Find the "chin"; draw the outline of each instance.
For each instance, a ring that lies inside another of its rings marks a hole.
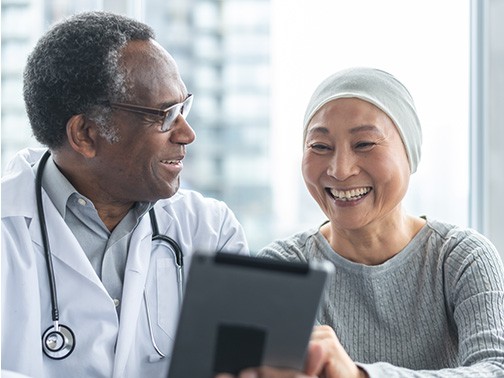
[[[168,187],[164,194],[166,194],[161,198],[169,198],[176,194],[180,188],[180,183],[177,179],[177,181],[168,186]]]

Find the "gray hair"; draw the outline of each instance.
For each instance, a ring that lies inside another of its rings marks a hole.
[[[27,112],[34,135],[38,141],[52,149],[63,146],[66,136],[66,124],[73,115],[83,114],[97,123],[101,135],[110,142],[117,141],[116,129],[110,123],[111,109],[102,105],[107,101],[127,101],[126,75],[119,65],[120,51],[130,40],[148,40],[154,38],[154,32],[149,26],[129,18],[105,12],[85,12],[73,16],[53,26],[37,43],[28,59],[24,74],[23,92]]]

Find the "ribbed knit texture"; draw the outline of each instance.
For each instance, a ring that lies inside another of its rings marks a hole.
[[[486,239],[475,231],[429,220],[427,224],[404,250],[381,265],[371,266],[350,262],[334,252],[326,240],[316,229],[295,235],[289,239],[273,242],[258,254],[279,259],[305,261],[322,259],[331,261],[337,270],[326,286],[318,317],[318,323],[332,326],[348,354],[373,377],[504,377],[504,266],[494,246]]]

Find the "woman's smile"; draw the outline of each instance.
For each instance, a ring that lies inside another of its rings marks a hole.
[[[341,201],[345,202],[350,201],[356,201],[366,196],[372,189],[371,187],[362,187],[353,189],[345,190],[340,190],[332,188],[326,188],[326,190],[331,197],[337,201]]]

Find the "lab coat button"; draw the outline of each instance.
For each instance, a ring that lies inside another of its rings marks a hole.
[[[112,300],[114,301],[115,307],[118,307],[120,303],[120,301],[121,300],[117,299]]]

